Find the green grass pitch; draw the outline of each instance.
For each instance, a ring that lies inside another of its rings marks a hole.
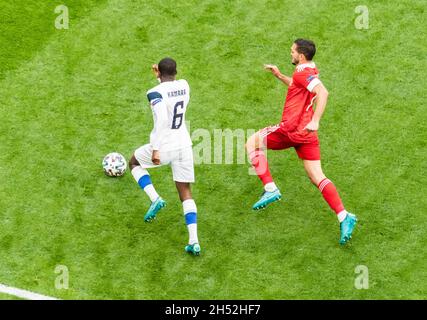
[[[421,0],[382,1],[286,1],[264,0],[149,1],[117,0],[103,1],[63,0],[70,10],[69,30],[54,29],[56,1],[16,1],[1,1],[0,7],[0,283],[64,299],[427,299],[426,255],[427,205],[425,193],[426,159],[426,38],[425,34],[426,2]],[[269,152],[271,171],[285,198],[262,212],[250,211],[262,188],[256,176],[248,175],[248,165],[198,165],[193,193],[199,209],[199,235],[203,251],[197,259],[183,252],[187,237],[182,210],[168,167],[150,171],[154,185],[169,204],[152,225],[142,222],[149,201],[128,172],[119,180],[105,177],[100,163],[105,154],[117,150],[128,158],[137,147],[147,142],[153,121],[144,93],[156,84],[149,67],[166,55],[177,59],[179,76],[188,80],[193,92],[187,116],[193,129],[257,129],[279,122],[286,88],[261,68],[264,63],[276,63],[286,75],[292,73],[289,54],[293,39],[307,37],[317,42],[316,62],[331,96],[319,130],[325,174],[336,184],[346,207],[360,219],[351,243],[343,248],[338,245],[339,224],[316,188],[311,185],[294,150]],[[55,266],[64,264],[69,270],[69,289],[55,289]],[[369,289],[355,289],[355,268],[361,264],[369,268]],[[369,30],[355,29],[356,7],[363,4],[369,8]]]

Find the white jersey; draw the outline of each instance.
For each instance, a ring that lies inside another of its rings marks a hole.
[[[154,127],[150,135],[150,143],[154,150],[165,151],[165,152],[184,148],[192,145],[191,138],[185,124],[185,115],[190,97],[190,89],[186,80],[182,79],[181,80],[167,81],[161,83],[147,92],[147,96],[153,113]]]

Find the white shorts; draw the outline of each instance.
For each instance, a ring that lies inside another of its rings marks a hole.
[[[135,151],[134,155],[137,160],[142,168],[151,168],[158,167],[164,165],[170,165],[172,169],[173,176],[173,180],[177,182],[181,182],[192,183],[195,181],[194,169],[193,152],[191,146],[176,150],[168,151],[164,152],[160,151],[160,165],[154,165],[151,159],[153,150],[151,144],[146,144]]]

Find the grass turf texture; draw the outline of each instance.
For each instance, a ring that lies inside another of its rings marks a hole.
[[[0,130],[0,253],[0,283],[65,299],[368,299],[427,298],[425,266],[426,226],[426,202],[422,187],[426,171],[425,86],[426,51],[424,26],[426,6],[423,1],[365,1],[370,11],[370,30],[354,29],[356,1],[313,1],[304,3],[297,1],[188,1],[181,5],[166,1],[70,1],[70,30],[55,30],[54,1],[33,5],[28,1],[1,3]],[[289,47],[296,37],[309,37],[319,45],[316,60],[331,97],[320,127],[324,171],[336,184],[347,208],[357,214],[360,220],[351,244],[344,248],[338,246],[339,229],[335,216],[305,176],[302,165],[292,150],[268,153],[272,172],[285,198],[262,212],[250,211],[262,188],[258,179],[247,174],[248,165],[197,165],[194,194],[199,210],[199,232],[203,253],[195,259],[183,251],[188,236],[169,167],[150,171],[156,189],[169,202],[154,224],[145,224],[142,219],[149,202],[128,173],[122,178],[112,180],[101,173],[101,158],[111,151],[122,152],[128,159],[135,148],[147,142],[152,123],[144,92],[156,84],[150,72],[150,65],[166,55],[178,60],[179,76],[187,79],[193,91],[188,113],[192,130],[199,128],[257,129],[280,122],[285,87],[262,69],[262,63],[277,63],[284,73],[291,74]],[[55,290],[55,266],[59,264],[69,267],[70,289]],[[369,290],[356,290],[354,285],[356,265],[369,267]]]

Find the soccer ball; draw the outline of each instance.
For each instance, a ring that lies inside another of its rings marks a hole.
[[[125,172],[127,168],[127,163],[125,158],[122,154],[115,152],[113,152],[106,155],[103,160],[102,163],[105,174],[111,177],[116,177],[124,175]]]

